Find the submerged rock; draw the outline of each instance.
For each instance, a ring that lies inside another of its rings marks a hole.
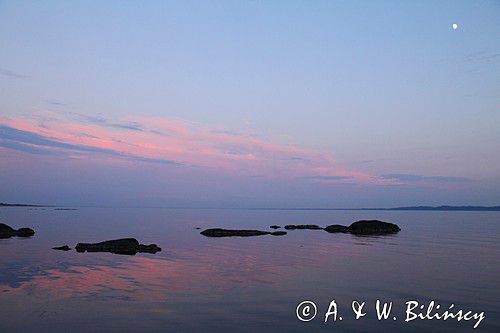
[[[286,225],[284,228],[288,230],[302,229],[315,230],[319,230],[324,229],[316,225]]]
[[[305,230],[324,230],[330,233],[350,233],[354,235],[379,235],[395,233],[401,230],[396,224],[375,220],[363,220],[352,223],[350,226],[338,225],[331,225],[324,228],[320,227],[317,225],[287,225],[283,228],[287,230],[294,230],[298,229]],[[245,237],[267,235],[279,236],[286,235],[287,231],[274,231],[274,232],[255,230],[243,230],[231,229],[213,228],[202,231],[201,234],[207,237],[233,237],[231,236]],[[276,229],[281,226],[270,226],[270,228]]]
[[[269,227],[273,229],[278,229],[282,227],[278,225],[273,225]]]
[[[57,250],[68,251],[72,249],[67,245],[63,245],[63,246],[58,247],[54,247],[51,249]]]
[[[277,235],[275,236],[283,235],[282,232],[274,232],[272,233],[267,231],[253,230],[245,230],[229,229],[215,228],[207,229],[201,232],[201,234],[207,237],[230,237],[234,236],[241,237],[246,237],[266,235]]]
[[[161,248],[155,244],[145,245],[141,244],[134,238],[127,238],[123,239],[111,240],[98,243],[78,243],[75,248],[77,252],[108,252],[118,254],[125,254],[134,255],[139,252],[155,253],[161,251]]]
[[[14,236],[21,237],[29,237],[33,236],[36,232],[32,229],[28,228],[21,228],[17,230],[14,229],[6,224],[0,223],[0,238],[9,238]]]
[[[350,229],[348,226],[340,225],[331,225],[326,227],[325,226],[324,230],[330,233],[347,233],[351,230]]]
[[[350,233],[357,235],[383,234],[387,234],[396,233],[401,230],[399,226],[395,224],[381,221],[377,220],[361,220],[351,224],[349,227]]]

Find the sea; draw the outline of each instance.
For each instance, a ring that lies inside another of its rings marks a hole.
[[[442,211],[200,209],[132,208],[92,208],[78,207],[74,210],[58,210],[52,207],[0,207],[0,221],[15,228],[29,227],[37,231],[33,237],[0,239],[0,332],[260,332],[500,332],[500,212]],[[208,228],[271,230],[270,225],[315,224],[323,227],[334,224],[348,225],[362,219],[376,219],[398,224],[402,231],[393,235],[362,236],[313,230],[288,230],[285,236],[225,237],[212,239],[199,233]],[[79,253],[74,250],[76,244],[134,237],[142,244],[154,243],[162,248],[162,252],[125,255],[109,253]],[[73,250],[65,252],[51,249],[66,244]],[[445,310],[450,315],[444,320]]]

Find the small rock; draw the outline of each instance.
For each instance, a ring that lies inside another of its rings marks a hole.
[[[67,245],[63,245],[65,246],[55,247],[51,248],[53,249],[56,250],[68,251],[72,249]]]
[[[269,227],[273,229],[278,229],[282,227],[278,225],[273,225]]]
[[[315,230],[320,230],[324,229],[316,225],[286,225],[284,228],[288,230],[302,229]]]
[[[271,232],[271,235],[276,236],[282,236],[287,234],[287,232],[283,231],[274,231],[276,232]]]

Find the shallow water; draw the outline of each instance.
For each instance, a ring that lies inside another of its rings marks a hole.
[[[433,299],[447,309],[452,302],[456,309],[484,311],[486,316],[476,332],[500,332],[500,212],[325,211],[200,210],[80,208],[74,211],[58,211],[51,209],[16,208],[0,208],[0,222],[16,227],[33,227],[37,234],[31,239],[14,238],[0,240],[0,332],[135,332],[141,330],[152,332],[306,332],[332,332],[402,331],[409,332],[436,331],[443,332],[472,331],[475,321],[404,320],[405,301],[414,300],[426,304]],[[271,224],[303,224],[349,224],[360,219],[378,219],[399,224],[403,231],[394,236],[358,237],[347,234],[330,234],[320,230],[293,230],[283,237],[266,236],[239,238],[206,238],[195,227],[208,228],[215,227],[268,229]],[[134,237],[144,244],[155,243],[162,247],[162,253],[129,256],[106,253],[83,253],[55,251],[51,247],[67,244],[73,247],[78,242],[94,242],[123,237]],[[300,322],[295,315],[296,305],[304,300],[314,300],[318,309],[318,315],[311,322]],[[387,320],[377,321],[374,306],[376,299],[394,302],[391,317]],[[324,323],[324,315],[332,299],[337,303],[342,321]],[[356,321],[350,306],[353,300],[366,301],[366,316]]]

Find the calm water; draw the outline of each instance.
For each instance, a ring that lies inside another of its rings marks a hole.
[[[500,212],[393,212],[371,211],[259,211],[235,210],[109,209],[83,208],[74,211],[56,211],[52,209],[0,208],[0,221],[17,228],[27,226],[36,229],[35,237],[28,239],[13,238],[0,241],[0,332],[153,332],[333,332],[400,331],[411,332],[434,331],[444,332],[471,331],[475,321],[404,321],[405,301],[417,300],[425,304],[434,299],[447,309],[452,302],[456,309],[484,311],[486,316],[476,332],[500,332]],[[272,224],[346,224],[365,218],[383,220],[399,224],[403,230],[395,236],[357,237],[346,234],[329,234],[323,231],[295,230],[282,237],[267,236],[243,238],[205,238],[194,227],[255,228],[265,230]],[[55,252],[51,247],[67,244],[73,247],[78,242],[93,242],[122,237],[135,237],[142,243],[157,243],[164,250],[158,253],[127,256],[104,253]],[[318,316],[310,322],[300,322],[295,315],[296,305],[303,300],[313,300],[318,306]],[[394,302],[392,315],[398,320],[377,321],[374,311],[375,299]],[[323,323],[328,303],[334,298],[337,302],[342,321]],[[353,300],[366,301],[366,317],[356,321],[350,306]]]

